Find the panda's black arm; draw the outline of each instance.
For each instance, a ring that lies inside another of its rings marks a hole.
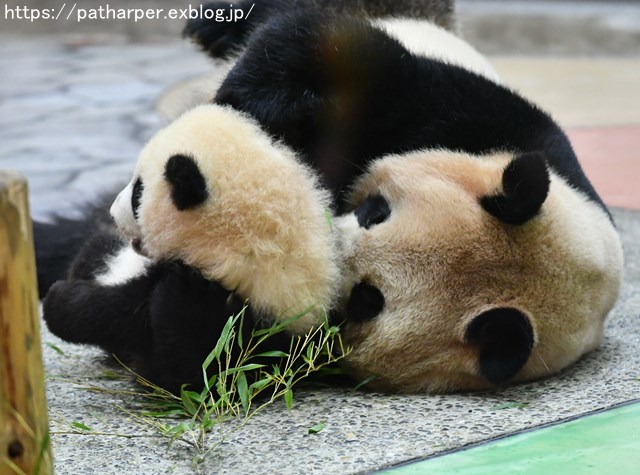
[[[86,280],[74,279],[56,282],[50,289],[43,303],[44,318],[50,331],[64,340],[74,343],[97,345],[114,352],[125,351],[132,349],[141,350],[151,345],[152,338],[148,315],[149,298],[156,282],[153,276],[146,274],[130,280],[123,284],[110,286],[101,285],[94,280]]]
[[[242,310],[242,302],[230,297],[232,293],[215,282],[206,280],[198,271],[178,262],[154,263],[145,274],[133,278],[122,284],[106,286],[93,280],[73,279],[55,282],[43,302],[44,319],[52,333],[69,342],[97,345],[114,352],[126,351],[141,354],[151,350],[160,351],[181,348],[188,353],[196,340],[203,338],[207,353],[213,347],[228,317]]]
[[[150,351],[137,351],[133,369],[136,373],[159,386],[176,393],[184,383],[197,388],[202,386],[202,364],[207,356],[215,346],[229,317],[237,314],[242,310],[244,302],[216,282],[207,280],[196,270],[180,263],[174,263],[166,269],[152,293],[149,306],[150,324],[153,334],[153,345]],[[251,329],[252,313],[247,309],[245,331]]]
[[[281,0],[242,0],[231,3],[227,1],[219,1],[202,4],[203,17],[192,18],[188,20],[183,30],[183,37],[189,38],[211,57],[216,58],[226,58],[237,52],[246,42],[252,31],[265,22],[275,13],[283,10],[288,2]],[[201,9],[191,9],[199,14]]]

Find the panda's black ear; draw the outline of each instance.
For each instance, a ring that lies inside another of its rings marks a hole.
[[[465,342],[477,347],[479,360],[479,372],[490,382],[496,385],[508,382],[526,363],[532,351],[535,339],[534,332],[529,317],[518,309],[507,307],[503,308],[495,308],[481,313],[473,318],[465,329]]]
[[[170,157],[165,166],[165,171],[164,176],[171,186],[171,197],[176,208],[182,211],[196,206],[204,202],[208,196],[205,179],[200,170],[195,160],[187,155],[178,154]]]
[[[498,219],[508,224],[517,225],[523,224],[537,215],[548,194],[550,185],[550,179],[545,157],[540,153],[533,152],[517,155],[504,170],[502,180],[502,192],[481,198],[480,203],[485,210]]]

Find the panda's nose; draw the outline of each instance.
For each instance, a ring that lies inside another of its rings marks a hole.
[[[113,219],[115,220],[116,216],[116,209],[118,208],[122,193],[119,193],[112,204],[109,211],[112,218]]]

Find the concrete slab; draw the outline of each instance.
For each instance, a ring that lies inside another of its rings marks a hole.
[[[142,474],[201,474],[362,473],[425,457],[551,422],[569,418],[638,398],[640,391],[640,329],[638,325],[640,304],[640,213],[615,209],[614,214],[623,237],[626,255],[626,279],[620,300],[609,318],[603,346],[557,376],[492,392],[450,395],[386,395],[337,389],[305,390],[294,394],[294,410],[289,413],[283,402],[270,406],[242,427],[235,421],[224,428],[224,440],[220,443],[220,434],[212,434],[206,443],[216,447],[202,463],[195,465],[191,462],[198,452],[178,441],[171,445],[150,427],[135,420],[142,408],[132,395],[86,390],[89,385],[109,390],[129,390],[133,387],[122,373],[106,365],[100,351],[64,343],[45,331],[43,337],[55,465],[57,473]],[[308,428],[324,420],[327,426],[320,433],[309,435]],[[89,433],[75,433],[73,422],[84,424],[93,430]],[[50,343],[62,350],[63,355],[51,348]]]
[[[508,85],[546,110],[565,128],[640,124],[640,59],[608,58],[573,58],[509,57],[500,56],[491,58],[491,62]]]

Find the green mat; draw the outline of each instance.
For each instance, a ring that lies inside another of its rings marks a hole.
[[[640,403],[636,402],[575,419],[570,421],[522,433],[419,462],[412,463],[384,471],[385,474],[402,475],[433,474],[444,475],[449,474],[472,475],[552,474],[573,475],[603,474],[632,475],[640,474]]]

